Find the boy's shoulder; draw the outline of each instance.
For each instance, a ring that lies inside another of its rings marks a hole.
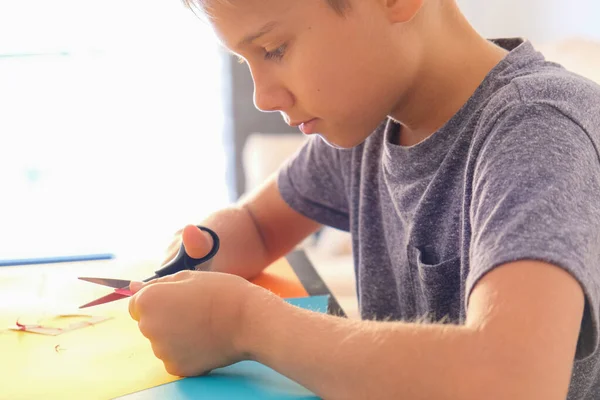
[[[495,81],[495,87],[484,107],[482,117],[493,124],[506,111],[516,108],[523,108],[535,106],[544,106],[551,107],[580,125],[595,130],[600,130],[600,85],[592,80],[573,72],[554,62],[548,61],[528,43],[527,49],[518,54],[512,55],[505,67],[494,76]]]
[[[570,71],[558,64],[550,62],[547,62],[525,75],[515,78],[513,82],[519,93],[521,99],[523,103],[535,103],[539,102],[553,105],[557,107],[568,107],[572,105],[593,107],[597,109],[600,104],[600,85],[587,78]]]

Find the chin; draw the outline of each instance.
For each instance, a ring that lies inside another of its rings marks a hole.
[[[358,141],[348,137],[338,138],[333,138],[327,134],[323,134],[319,133],[318,135],[325,143],[331,147],[342,150],[346,149],[350,149],[355,147],[363,143],[366,138],[361,139],[363,140]]]

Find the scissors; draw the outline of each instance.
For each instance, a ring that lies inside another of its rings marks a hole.
[[[218,235],[212,230],[198,225],[198,228],[210,234],[213,241],[213,246],[210,252],[204,257],[197,259],[190,257],[185,251],[183,243],[179,249],[177,255],[162,268],[156,271],[154,275],[143,280],[143,282],[148,282],[157,278],[173,274],[185,270],[196,270],[199,265],[206,263],[212,259],[218,252],[220,245],[220,241]],[[133,294],[129,287],[131,280],[104,278],[80,277],[77,279],[114,288],[114,292],[87,303],[79,307],[81,309],[107,303],[124,298],[132,296]]]

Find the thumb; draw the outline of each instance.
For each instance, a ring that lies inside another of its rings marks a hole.
[[[147,283],[142,282],[132,281],[129,286],[130,291],[134,294],[138,292],[142,289],[149,284],[149,282]]]
[[[162,283],[177,282],[181,280],[184,280],[186,275],[182,275],[182,271],[176,274],[163,276],[154,278],[148,281],[131,281],[129,285],[129,291],[133,294],[137,293],[146,287],[150,285],[158,283]]]
[[[187,225],[182,232],[182,239],[185,250],[188,255],[193,258],[198,259],[205,257],[212,249],[213,243],[212,237],[208,233],[201,230],[196,225]]]

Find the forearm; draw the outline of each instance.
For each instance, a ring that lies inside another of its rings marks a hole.
[[[210,228],[218,234],[220,239],[220,248],[219,252],[212,261],[210,267],[212,271],[229,273],[241,276],[248,279],[257,275],[275,259],[267,252],[262,238],[254,221],[247,208],[243,204],[218,211],[204,220],[200,224]]]
[[[246,278],[250,278],[256,275],[273,262],[286,254],[305,238],[319,228],[319,224],[301,215],[290,208],[280,196],[274,175],[263,186],[248,194],[234,207],[217,212],[205,220],[202,224],[213,229],[219,234],[221,242],[221,250],[210,267],[214,271],[232,273]]]
[[[389,322],[362,322],[322,315],[293,307],[278,300],[266,300],[270,303],[254,311],[246,335],[250,357],[278,371],[303,385],[325,399],[456,399],[507,398],[498,391],[494,392],[494,387],[507,386],[497,371],[502,366],[494,362],[478,330],[460,326],[408,324]]]

